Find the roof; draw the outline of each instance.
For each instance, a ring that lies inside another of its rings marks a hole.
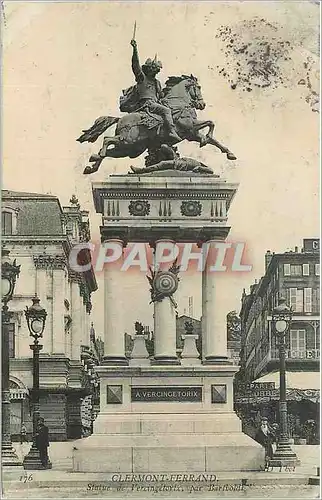
[[[17,199],[24,198],[37,198],[44,199],[42,198],[49,199],[58,199],[56,196],[47,194],[32,193],[26,192],[20,192],[8,190],[3,190],[1,191],[2,195],[2,199],[13,198],[19,198]]]
[[[14,210],[17,214],[17,219],[15,236],[54,236],[63,235],[62,216],[63,212],[59,200],[56,196],[43,194],[10,191],[6,190],[2,190],[2,211],[6,208]]]

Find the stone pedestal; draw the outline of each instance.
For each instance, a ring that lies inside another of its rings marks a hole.
[[[94,434],[79,443],[73,455],[74,471],[85,472],[207,472],[257,470],[264,462],[264,449],[252,439],[241,432],[241,422],[232,409],[233,375],[237,367],[218,365],[212,365],[210,370],[206,367],[158,367],[126,368],[99,367],[98,372],[101,382],[101,401],[100,412],[94,423]]]
[[[143,334],[138,334],[134,336],[133,348],[131,354],[131,358],[129,364],[131,366],[149,366],[150,364],[149,354],[146,347],[145,340],[145,335]]]
[[[196,366],[201,364],[201,360],[199,358],[199,354],[196,345],[196,340],[198,339],[198,335],[191,334],[182,335],[182,340],[184,341],[183,348],[181,356],[181,361],[182,365],[187,366]]]
[[[124,350],[121,312],[113,298],[110,270],[105,270],[105,359],[110,364],[96,368],[100,381],[100,413],[95,421],[93,435],[82,441],[73,452],[74,471],[87,472],[207,472],[259,470],[264,464],[264,448],[242,432],[240,420],[233,411],[233,378],[237,368],[228,361],[226,329],[222,324],[222,315],[228,312],[216,308],[217,297],[221,292],[216,279],[216,272],[204,271],[202,281],[202,340],[204,351],[201,365],[196,352],[194,335],[186,335],[181,361],[176,358],[176,340],[175,303],[172,294],[160,293],[160,288],[151,286],[154,304],[154,357],[148,365],[146,357],[141,358],[142,340],[136,339],[134,354],[129,366],[117,366],[117,361],[123,360]],[[238,187],[213,176],[205,176],[173,171],[168,174],[111,176],[108,182],[93,184],[93,193],[96,211],[102,214],[101,236],[103,241],[116,239],[121,242],[143,242],[156,248],[167,240],[172,245],[185,242],[211,246],[227,237],[230,229],[227,225],[228,209]],[[177,289],[177,283],[171,293]]]

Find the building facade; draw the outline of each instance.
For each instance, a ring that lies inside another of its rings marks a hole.
[[[305,418],[315,420],[317,425],[319,418],[318,412],[319,390],[320,330],[320,280],[319,239],[304,239],[301,251],[296,246],[294,251],[276,254],[268,251],[265,256],[265,275],[256,283],[251,285],[249,294],[243,293],[240,316],[241,320],[241,368],[236,379],[242,383],[261,383],[278,384],[279,357],[277,340],[272,327],[272,312],[281,297],[285,298],[293,313],[291,325],[286,338],[287,347],[286,364],[289,391],[293,390],[293,398],[296,402],[292,401],[291,392],[289,396],[289,408],[292,408],[293,418],[289,424],[295,435],[303,424]],[[270,405],[273,415],[266,415],[272,419],[278,419],[276,403],[278,399],[278,392],[271,386],[272,392],[259,391],[257,402],[262,400],[262,411],[266,412]],[[237,396],[236,401],[248,400],[245,394],[245,398]]]
[[[62,440],[80,437],[83,433],[84,399],[91,394],[90,380],[81,357],[82,347],[90,345],[90,327],[91,295],[97,288],[96,280],[92,269],[84,273],[75,272],[70,267],[69,262],[73,246],[90,239],[88,212],[82,211],[75,196],[70,201],[70,206],[62,207],[57,197],[49,195],[2,191],[2,243],[10,252],[10,257],[16,259],[21,268],[17,281],[14,296],[9,306],[14,316],[9,326],[11,406],[11,419],[13,439],[19,435],[22,421],[26,425],[28,434],[32,431],[30,397],[32,386],[32,354],[30,347],[31,341],[24,313],[26,307],[31,305],[31,300],[37,293],[41,304],[47,312],[46,324],[41,342],[43,346],[40,356],[40,411],[50,429],[50,440]],[[78,253],[77,260],[79,264],[90,263],[90,250],[84,249]]]

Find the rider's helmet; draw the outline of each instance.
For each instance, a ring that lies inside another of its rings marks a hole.
[[[149,58],[146,61],[142,66],[142,71],[143,71],[145,75],[155,75],[160,72],[161,67],[162,69],[162,65],[161,61],[157,60],[156,55],[155,58],[153,60]]]

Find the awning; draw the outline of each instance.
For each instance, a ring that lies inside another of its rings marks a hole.
[[[310,401],[317,404],[320,400],[320,372],[286,372],[287,400],[290,401]],[[258,388],[246,393],[236,393],[234,400],[236,404],[255,404],[268,403],[271,401],[279,401],[279,372],[271,372],[254,381],[256,384],[275,383],[275,388],[262,390]]]
[[[309,372],[299,371],[295,372],[286,371],[286,385],[288,389],[292,389],[307,390],[305,389],[314,390],[320,390],[320,383],[321,381],[320,376],[320,372]],[[276,388],[279,388],[279,371],[275,372],[272,372],[265,375],[254,381],[258,383],[265,382],[274,382]]]

